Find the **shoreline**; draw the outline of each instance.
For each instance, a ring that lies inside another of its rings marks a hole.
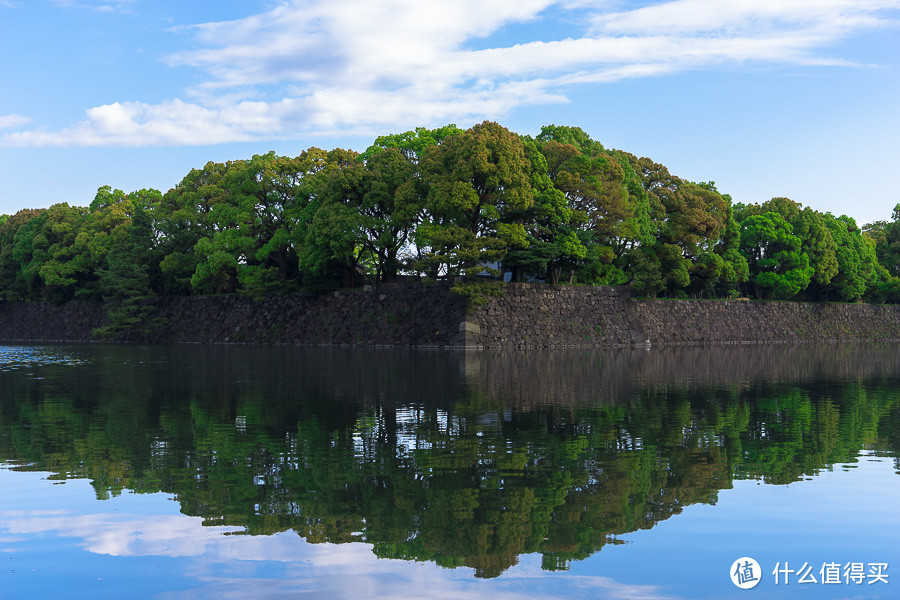
[[[311,346],[448,348],[478,349],[589,348],[867,342],[900,342],[900,305],[794,302],[786,301],[631,299],[626,287],[529,284],[507,284],[505,296],[489,298],[486,304],[467,309],[463,299],[450,293],[449,284],[410,283],[331,292],[317,295],[299,293],[254,299],[242,296],[204,296],[157,298],[149,302],[153,308],[148,321],[162,323],[146,331],[131,331],[111,342],[155,344],[296,345]],[[90,331],[107,323],[105,308],[98,302],[74,301],[59,305],[43,302],[0,303],[0,340],[25,343],[96,342]]]

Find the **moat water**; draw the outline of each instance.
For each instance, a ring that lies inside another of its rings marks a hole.
[[[99,598],[551,599],[900,598],[900,347],[894,345],[756,346],[588,351],[470,352],[273,347],[9,346],[0,347],[0,599]]]

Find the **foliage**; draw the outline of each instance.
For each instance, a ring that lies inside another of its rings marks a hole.
[[[859,227],[849,217],[824,214],[780,196],[761,204],[736,204],[711,181],[691,183],[652,160],[605,147],[579,127],[547,125],[534,137],[515,134],[496,123],[485,122],[465,130],[452,125],[379,136],[366,151],[307,149],[295,157],[266,154],[195,168],[164,195],[156,190],[122,191],[102,186],[87,209],[61,204],[0,217],[0,298],[10,301],[96,299],[134,307],[153,295],[240,293],[254,296],[397,282],[403,278],[429,279],[486,276],[513,281],[630,286],[639,295],[677,297],[734,297],[741,295],[776,299],[900,302],[900,204],[890,220]],[[140,218],[140,234],[131,232]]]
[[[768,212],[760,215],[753,215],[743,221],[741,233],[741,249],[747,258],[751,279],[756,287],[758,298],[769,297],[786,300],[804,290],[809,283],[814,271],[810,265],[808,255],[801,250],[801,239],[793,234],[793,228],[778,213]]]
[[[486,280],[479,278],[462,278],[457,280],[452,284],[450,289],[452,293],[465,299],[467,304],[467,308],[477,307],[487,304],[491,297],[500,298],[504,297],[506,293],[506,288],[502,282]]]

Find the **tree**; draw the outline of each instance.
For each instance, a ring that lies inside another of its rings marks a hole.
[[[227,201],[227,191],[221,184],[229,164],[209,162],[201,169],[192,169],[179,184],[164,194],[160,203],[151,213],[151,219],[157,232],[161,277],[161,287],[158,291],[165,294],[188,295],[194,290],[190,282],[200,262],[194,248],[201,238],[210,238],[216,229],[211,213],[216,205]]]
[[[578,234],[579,243],[585,248],[578,257],[584,263],[582,272],[591,282],[602,283],[612,262],[621,255],[624,248],[620,241],[627,236],[626,224],[633,215],[624,173],[619,162],[604,151],[600,145],[580,136],[564,136],[570,139],[582,140],[582,148],[549,139],[549,132],[545,129],[542,134],[546,140],[542,148],[547,164],[548,174],[555,188],[565,195],[568,208],[571,212],[570,223]]]
[[[370,248],[367,243],[366,230],[367,220],[361,209],[366,191],[367,175],[365,167],[358,154],[352,151],[339,149],[328,152],[323,169],[316,175],[310,199],[300,214],[296,231],[303,236],[298,238],[300,268],[304,275],[304,285],[309,289],[329,289],[335,287],[354,287],[357,282],[357,274]]]
[[[398,134],[394,134],[377,137],[373,145],[368,148],[364,154],[364,158],[367,162],[374,155],[386,149],[395,149],[403,153],[406,159],[413,164],[418,164],[422,159],[429,148],[439,145],[449,138],[462,134],[464,130],[460,129],[455,125],[451,124],[446,126],[430,130],[421,126],[413,130]]]
[[[808,289],[812,298],[817,300],[831,280],[838,273],[838,264],[836,256],[836,245],[823,214],[785,198],[774,198],[759,207],[758,213],[777,212],[792,226],[793,233],[800,238],[803,252],[807,254],[814,272]]]
[[[364,226],[367,236],[367,241],[376,260],[376,279],[386,283],[396,282],[402,262],[401,254],[407,247],[415,227],[420,221],[427,189],[419,174],[416,163],[400,148],[390,147],[370,154],[365,160],[365,167],[368,175],[365,190],[361,200],[360,210],[366,218]]]
[[[273,152],[234,164],[223,179],[223,185],[228,191],[234,211],[223,211],[221,227],[235,229],[223,241],[226,247],[237,254],[236,281],[239,291],[253,295],[296,290],[299,278],[297,250],[291,233],[309,196],[310,178],[323,167],[319,152],[312,149],[294,158],[278,156]],[[215,233],[211,239],[215,247]]]
[[[509,249],[503,260],[504,269],[511,271],[511,281],[522,281],[528,276],[542,278],[549,283],[556,283],[563,269],[572,271],[580,266],[587,253],[587,249],[583,244],[572,221],[573,212],[564,193],[555,186],[549,175],[549,168],[540,143],[529,138],[522,138],[525,154],[530,166],[529,173],[534,202],[521,216],[526,232],[527,245]]]
[[[636,170],[640,175],[645,190],[657,201],[664,212],[657,217],[660,221],[657,238],[660,242],[677,245],[682,249],[686,257],[690,259],[706,251],[712,250],[719,241],[726,225],[728,214],[728,203],[712,184],[699,184],[683,180],[670,174],[665,167],[646,158],[637,159]]]
[[[30,252],[27,256],[21,249],[16,255],[17,239],[21,243],[20,231],[33,219],[41,215],[46,209],[24,209],[7,218],[0,227],[0,289],[3,294],[2,298],[7,301],[19,301],[31,298],[30,292],[32,287],[25,267],[26,260],[30,263]]]
[[[838,267],[837,273],[831,280],[826,291],[832,298],[847,301],[855,301],[861,298],[877,281],[875,242],[862,234],[853,219],[843,215],[838,218],[827,212],[824,216],[828,228],[835,242]]]
[[[162,266],[164,273],[168,274],[174,287],[182,287],[188,280],[192,290],[202,293],[239,292],[258,294],[295,289],[299,275],[296,247],[300,214],[309,200],[311,180],[325,165],[326,152],[312,147],[295,158],[281,157],[271,153],[225,164],[210,163],[201,171],[192,171],[180,186],[166,195],[164,205],[168,212],[161,214],[164,244],[168,247]]]
[[[625,255],[639,246],[646,246],[654,242],[656,229],[651,217],[651,201],[628,155],[618,151],[606,149],[580,128],[550,125],[542,128],[541,133],[536,139],[546,159],[548,175],[554,187],[564,194],[570,214],[567,228],[578,236],[568,236],[569,240],[577,239],[580,252],[575,261],[566,260],[566,266],[573,269],[579,282],[601,284],[624,284],[629,278],[625,271],[629,259]],[[548,281],[555,281],[555,277],[548,277]],[[646,262],[634,257],[635,261]]]
[[[418,227],[425,218],[425,202],[429,187],[422,172],[422,162],[429,149],[465,132],[452,124],[435,129],[419,128],[399,134],[380,136],[361,156],[368,172],[367,186],[360,207],[366,218],[363,226],[366,232],[367,242],[375,262],[375,279],[388,283],[396,281],[400,269],[410,269],[414,262],[421,264],[424,249],[416,248],[413,238]]]
[[[755,287],[757,299],[761,299],[766,295],[779,299],[788,299],[803,291],[809,283],[815,270],[810,264],[808,255],[802,252],[800,238],[794,235],[791,225],[778,213],[768,212],[763,214],[747,217],[741,224],[741,252],[747,258],[751,279]]]
[[[152,258],[154,243],[147,212],[161,200],[161,194],[155,190],[141,190],[128,194],[104,185],[98,191],[89,207],[87,214],[74,243],[73,252],[81,257],[81,263],[88,265],[89,276],[85,276],[76,293],[79,298],[99,299],[109,293],[108,285],[101,283],[101,273],[107,272],[110,267],[109,258],[116,252],[116,260],[136,263],[148,276],[152,268],[155,272],[157,265]],[[141,213],[148,231],[140,239],[129,243],[134,218],[137,212]]]
[[[638,177],[648,200],[641,209],[642,218],[638,222],[644,248],[635,256],[628,259],[631,264],[641,264],[644,270],[649,264],[647,256],[656,255],[662,272],[660,276],[668,295],[684,295],[691,283],[690,272],[708,280],[717,280],[720,273],[708,271],[710,267],[720,268],[719,261],[709,256],[719,245],[729,219],[730,202],[715,189],[714,183],[693,183],[671,175],[665,167],[647,158],[638,158],[627,153],[620,153],[621,159],[626,162]],[[711,287],[704,281],[698,283],[694,288],[705,289]],[[651,215],[655,226],[646,223],[647,215]]]
[[[427,215],[416,231],[415,242],[424,253],[420,264],[434,277],[442,271],[448,276],[475,275],[485,270],[496,272],[489,264],[502,260],[509,249],[527,247],[527,238],[521,215],[535,202],[529,176],[529,164],[520,138],[496,123],[484,122],[460,134],[448,137],[439,145],[428,148],[421,163],[424,178],[430,187],[426,201]]]
[[[892,222],[882,220],[865,225],[862,229],[864,237],[868,238],[874,246],[876,257],[876,282],[870,288],[867,295],[867,300],[880,303],[887,302],[896,303],[900,302],[900,246],[900,226],[896,225],[900,217],[900,204],[894,210]]]
[[[22,265],[22,280],[28,298],[49,300],[59,303],[72,299],[77,291],[93,278],[92,263],[89,255],[76,246],[76,240],[88,214],[87,209],[62,203],[54,205],[27,222],[16,232],[12,257]]]
[[[150,328],[153,324],[147,320],[153,308],[147,301],[154,296],[149,275],[151,265],[148,259],[152,253],[152,225],[148,212],[140,202],[134,202],[130,225],[124,238],[114,245],[106,256],[106,267],[98,269],[98,288],[106,307],[109,323],[93,331],[95,336],[105,339],[111,339],[130,331]]]
[[[863,228],[864,233],[875,242],[877,260],[887,271],[891,277],[900,277],[900,203],[893,208],[892,221],[878,221],[868,225]]]
[[[715,252],[722,258],[722,264],[717,276],[717,280],[714,285],[716,292],[721,296],[737,297],[740,287],[749,280],[749,265],[746,258],[740,252],[740,225],[734,215],[734,209],[730,198],[727,194],[722,196],[728,202],[728,214],[723,234],[720,243],[716,245]]]

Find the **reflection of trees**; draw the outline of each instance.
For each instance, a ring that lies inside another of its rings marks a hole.
[[[6,393],[0,401],[0,459],[24,462],[62,477],[90,477],[101,498],[125,489],[174,493],[184,513],[203,516],[209,524],[242,525],[250,535],[293,530],[311,542],[367,541],[378,556],[431,561],[449,567],[470,566],[482,577],[497,576],[525,553],[541,552],[545,569],[562,569],[632,531],[649,528],[694,503],[714,503],[735,476],[785,483],[854,457],[864,445],[897,452],[899,432],[897,383],[885,377],[894,365],[894,352],[868,353],[860,379],[851,377],[859,357],[846,347],[836,354],[842,378],[824,378],[828,360],[810,349],[801,357],[813,377],[804,381],[801,367],[784,366],[763,378],[766,348],[712,353],[751,366],[744,372],[728,363],[729,379],[715,375],[715,358],[694,348],[686,351],[699,370],[666,377],[670,363],[681,364],[675,352],[592,354],[469,354],[314,351],[283,349],[117,349],[115,360],[104,349],[85,349],[89,367],[34,366],[35,379],[15,370],[0,373]],[[783,362],[785,349],[779,349],[774,358]]]
[[[820,385],[804,388],[778,386],[754,404],[750,428],[743,436],[744,460],[737,466],[736,475],[742,477],[758,477],[773,483],[788,483],[838,462],[854,461],[858,449],[864,446],[877,446],[879,425],[897,421],[894,385],[865,385],[859,381],[837,386]]]

